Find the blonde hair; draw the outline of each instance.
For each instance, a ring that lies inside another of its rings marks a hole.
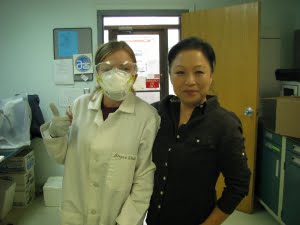
[[[96,52],[94,61],[96,65],[104,61],[105,58],[114,53],[120,50],[123,50],[128,53],[132,61],[132,62],[136,63],[136,58],[134,53],[132,49],[126,42],[122,41],[111,41],[107,43],[101,45]],[[98,93],[101,89],[101,87],[97,84],[95,88],[90,97],[93,102],[95,99],[94,97],[96,93]]]

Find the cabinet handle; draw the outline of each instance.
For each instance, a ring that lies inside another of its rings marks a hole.
[[[279,175],[279,160],[276,160],[276,167],[275,176],[278,177]]]
[[[280,148],[277,147],[269,142],[265,142],[265,144],[264,145],[270,149],[276,151],[276,152],[280,152]]]
[[[300,154],[300,147],[296,145],[293,145],[293,151]]]
[[[265,135],[267,137],[271,139],[272,139],[272,134],[268,132],[266,132]]]
[[[300,158],[292,157],[292,160],[293,164],[294,164],[299,167],[300,167]]]

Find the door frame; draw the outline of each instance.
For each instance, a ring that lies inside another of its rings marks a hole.
[[[97,45],[103,44],[104,38],[104,28],[103,17],[126,17],[124,16],[131,17],[135,17],[133,16],[140,17],[145,17],[154,16],[161,17],[166,16],[164,17],[173,16],[177,16],[180,18],[183,13],[189,12],[189,10],[188,9],[174,10],[167,10],[169,9],[163,10],[132,10],[128,9],[130,10],[97,10]],[[181,27],[181,22],[179,19],[179,27]]]

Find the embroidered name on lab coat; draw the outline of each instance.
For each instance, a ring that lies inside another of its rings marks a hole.
[[[136,157],[135,156],[123,155],[116,153],[113,155],[113,158],[119,160],[123,159],[128,160],[136,160]]]

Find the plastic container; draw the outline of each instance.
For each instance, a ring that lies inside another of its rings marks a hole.
[[[45,206],[57,207],[61,205],[62,195],[63,177],[61,176],[57,176],[55,177],[49,177],[47,181],[43,187],[44,199]]]

